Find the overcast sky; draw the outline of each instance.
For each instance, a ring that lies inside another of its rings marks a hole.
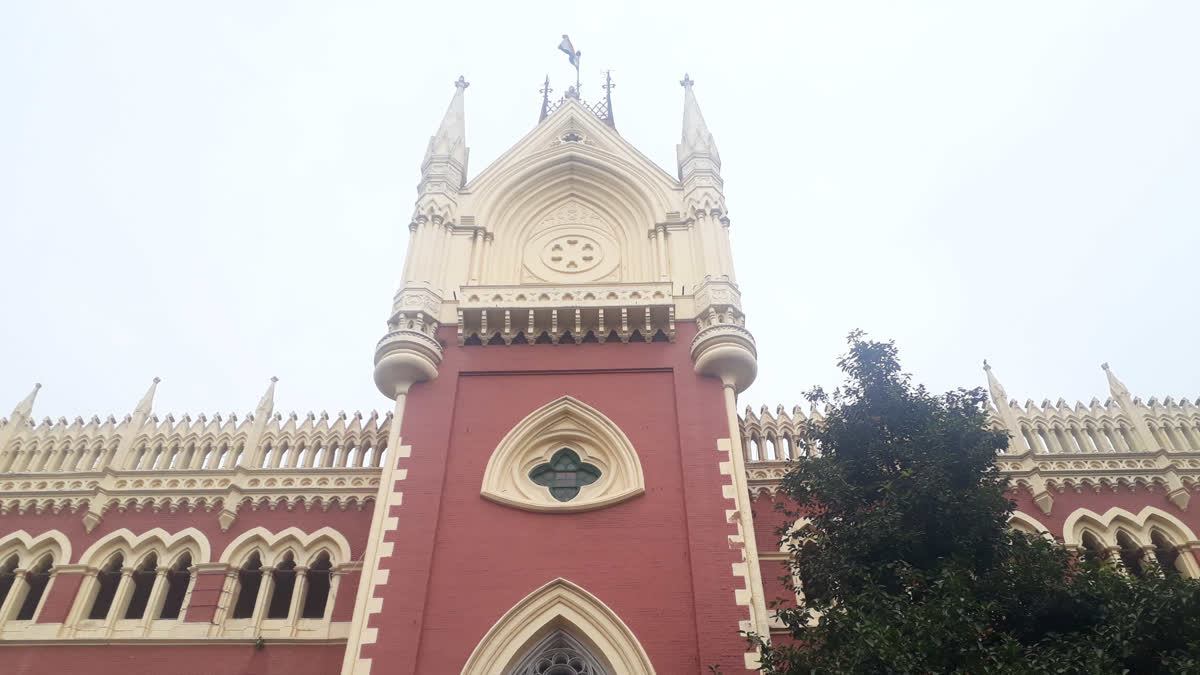
[[[37,417],[127,413],[158,374],[158,412],[251,411],[272,374],[280,377],[278,409],[388,409],[371,382],[372,356],[398,284],[421,157],[461,73],[471,82],[466,103],[472,177],[535,125],[545,73],[560,92],[574,75],[556,45],[565,31],[583,53],[584,97],[597,98],[603,68],[613,68],[619,132],[672,174],[680,131],[682,74],[688,72],[722,155],[735,258],[750,328],[759,342],[760,376],[741,403],[792,406],[812,384],[835,385],[845,334],[856,326],[898,342],[905,366],[934,389],[980,385],[987,357],[1014,398],[1086,400],[1108,394],[1099,364],[1106,359],[1137,396],[1200,396],[1197,246],[1200,241],[1200,2],[685,2],[538,3],[46,2],[0,3],[0,416],[41,381]]]

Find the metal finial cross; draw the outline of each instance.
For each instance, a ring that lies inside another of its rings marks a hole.
[[[553,90],[550,86],[550,82],[547,74],[545,80],[543,88],[539,90],[539,93],[543,93],[546,98]]]
[[[680,81],[681,85],[686,88],[690,87],[695,83],[686,72],[684,78],[684,79]]]
[[[470,86],[470,83],[466,81],[464,76],[461,75],[455,83],[456,88],[464,89]]]
[[[611,74],[612,70],[610,69],[605,71],[606,77],[606,83],[601,87],[607,91],[617,86],[611,81]]]

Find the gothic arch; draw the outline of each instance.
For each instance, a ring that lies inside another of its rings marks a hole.
[[[113,552],[121,551],[127,563],[131,565],[142,559],[150,552],[154,552],[162,565],[174,561],[183,551],[191,553],[193,563],[208,562],[211,558],[211,548],[207,537],[196,528],[189,527],[172,534],[161,528],[154,528],[139,535],[134,535],[132,531],[126,528],[116,530],[100,538],[81,554],[79,559],[80,563],[97,567],[110,557]]]
[[[1020,511],[1014,511],[1008,522],[1009,527],[1015,529],[1031,534],[1038,534],[1044,536],[1050,535],[1049,530],[1038,520]]]
[[[54,564],[59,565],[71,563],[72,545],[66,535],[58,530],[47,531],[33,537],[22,529],[0,537],[0,561],[6,560],[12,553],[18,553],[19,567],[27,569],[49,552],[53,557]]]
[[[483,497],[500,504],[533,511],[568,512],[591,510],[606,507],[639,495],[645,491],[644,476],[638,455],[628,438],[612,420],[594,408],[570,396],[563,396],[535,410],[514,426],[495,449],[485,469],[481,491]],[[547,464],[563,449],[569,449],[583,462],[598,469],[600,476],[591,483],[580,487],[576,496],[566,501],[557,500],[547,488],[533,481],[529,475],[538,467]]]
[[[344,535],[327,525],[308,534],[293,525],[275,534],[263,527],[259,526],[242,533],[227,545],[219,560],[235,566],[240,565],[251,552],[258,551],[263,566],[272,566],[290,551],[297,563],[307,565],[323,551],[328,552],[334,565],[343,564],[351,560],[350,546]]]
[[[632,632],[610,608],[582,588],[562,578],[558,578],[529,594],[501,617],[482,639],[468,659],[461,675],[505,675],[537,644],[555,631],[563,631],[574,637],[596,657],[609,673],[624,675],[651,675],[655,672],[646,653]]]
[[[1175,516],[1156,507],[1146,506],[1136,515],[1125,509],[1113,506],[1102,515],[1085,508],[1077,509],[1068,516],[1063,527],[1064,542],[1069,546],[1082,547],[1082,539],[1084,531],[1091,532],[1105,546],[1111,549],[1120,546],[1117,537],[1119,533],[1124,533],[1138,545],[1144,547],[1153,545],[1153,533],[1157,531],[1184,554],[1178,558],[1181,572],[1192,578],[1200,578],[1200,563],[1189,551],[1200,544],[1192,530]]]

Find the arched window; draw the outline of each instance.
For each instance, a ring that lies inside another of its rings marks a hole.
[[[186,594],[191,574],[189,569],[191,565],[191,554],[184,553],[177,562],[166,574],[166,582],[167,586],[162,608],[159,615],[159,619],[175,619],[179,617]]]
[[[273,588],[266,618],[271,619],[288,619],[290,608],[296,578],[295,569],[296,565],[293,555],[289,551],[272,573],[273,581]]]
[[[1151,532],[1151,539],[1155,549],[1155,558],[1163,573],[1167,575],[1177,575],[1182,574],[1179,565],[1179,550],[1158,530],[1156,529]]]
[[[1101,561],[1107,558],[1107,551],[1094,534],[1089,531],[1085,531],[1082,535],[1081,539],[1082,545],[1082,556],[1084,560],[1093,561]]]
[[[328,553],[322,552],[310,567],[307,576],[307,586],[301,618],[308,619],[320,619],[324,618],[330,590],[332,564]]]
[[[1116,538],[1118,546],[1120,547],[1120,558],[1126,570],[1131,574],[1137,577],[1144,576],[1144,569],[1141,563],[1142,551],[1133,540],[1127,532],[1119,531]]]
[[[254,612],[258,594],[262,579],[262,564],[258,552],[253,552],[242,567],[238,574],[239,584],[239,592],[232,616],[235,619],[252,617]]]
[[[109,612],[121,579],[121,571],[124,560],[122,554],[118,553],[113,555],[108,564],[103,567],[97,575],[96,580],[97,589],[87,619],[106,619]]]
[[[609,675],[607,671],[582,643],[566,632],[560,629],[553,632],[537,643],[508,675]]]
[[[16,620],[32,620],[36,612],[50,580],[50,574],[53,563],[51,555],[46,555],[26,574],[26,582],[28,589],[21,607],[16,616]]]
[[[129,597],[129,601],[124,615],[124,619],[141,619],[144,614],[155,582],[157,571],[157,557],[154,553],[146,557],[141,565],[132,574],[133,589]]]
[[[17,554],[13,554],[2,564],[0,564],[0,606],[2,606],[8,595],[12,590],[15,579],[15,570],[19,561]]]

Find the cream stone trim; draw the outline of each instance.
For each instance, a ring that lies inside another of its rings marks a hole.
[[[530,413],[507,433],[489,459],[483,478],[482,496],[497,503],[525,510],[549,512],[576,512],[604,508],[642,494],[645,490],[644,476],[638,455],[629,439],[613,421],[596,409],[571,396],[563,396]],[[582,460],[598,467],[602,473],[595,483],[582,487],[579,495],[567,502],[556,501],[545,487],[535,484],[528,476],[534,468],[549,461],[556,451],[565,447],[574,450]]]
[[[633,633],[611,608],[579,586],[563,578],[558,578],[529,594],[501,617],[483,638],[472,653],[462,671],[462,675],[503,675],[523,657],[528,648],[554,630],[563,629],[584,644],[603,664],[609,672],[622,675],[653,675],[655,671],[646,653]]]
[[[100,567],[112,553],[121,550],[125,555],[125,565],[131,567],[151,552],[158,554],[158,565],[167,567],[185,548],[191,552],[193,564],[209,562],[211,557],[211,546],[206,536],[198,529],[190,527],[171,534],[161,528],[154,528],[139,535],[134,535],[132,531],[126,528],[121,528],[106,535],[91,545],[80,555],[80,562],[95,567]]]
[[[305,565],[324,549],[329,551],[333,566],[351,560],[351,550],[347,539],[339,531],[327,526],[308,533],[296,527],[289,527],[276,534],[260,526],[246,531],[228,543],[219,560],[237,566],[253,551],[258,551],[263,566],[272,566],[290,551],[298,565]]]
[[[1171,514],[1155,507],[1146,506],[1136,515],[1125,509],[1113,507],[1100,514],[1085,508],[1076,509],[1067,517],[1063,527],[1064,542],[1068,547],[1081,548],[1084,531],[1089,531],[1108,547],[1118,547],[1117,534],[1123,530],[1140,546],[1153,548],[1152,537],[1153,530],[1159,530],[1183,554],[1178,557],[1177,565],[1182,565],[1181,571],[1191,578],[1200,578],[1200,566],[1195,557],[1185,552],[1200,545],[1195,534],[1187,525]]]
[[[1043,535],[1050,535],[1049,530],[1038,520],[1020,511],[1014,511],[1008,521],[1009,527]]]
[[[361,657],[361,646],[377,643],[379,630],[368,626],[371,616],[381,612],[384,599],[377,597],[377,590],[388,582],[390,570],[382,569],[384,560],[392,556],[395,544],[384,540],[399,527],[399,518],[390,515],[393,508],[401,506],[403,499],[401,483],[407,476],[407,469],[399,468],[397,460],[411,458],[412,446],[401,444],[401,424],[407,399],[407,389],[395,397],[394,424],[389,428],[388,447],[396,448],[395,453],[383,466],[359,581],[353,617],[341,668],[341,675],[369,675],[374,660]]]
[[[56,566],[70,563],[72,552],[71,542],[65,534],[57,530],[50,530],[33,537],[23,528],[0,537],[0,564],[4,563],[13,552],[18,554],[18,568],[27,569],[41,560],[45,554],[50,553]]]
[[[1117,507],[1110,508],[1102,515],[1085,508],[1076,509],[1066,519],[1063,526],[1064,542],[1071,547],[1081,545],[1081,532],[1088,524],[1102,532],[1118,527],[1128,530],[1132,536],[1149,541],[1149,533],[1152,526],[1157,526],[1173,539],[1176,545],[1183,545],[1198,541],[1196,535],[1185,523],[1169,513],[1153,506],[1146,506],[1136,515],[1125,509]]]

